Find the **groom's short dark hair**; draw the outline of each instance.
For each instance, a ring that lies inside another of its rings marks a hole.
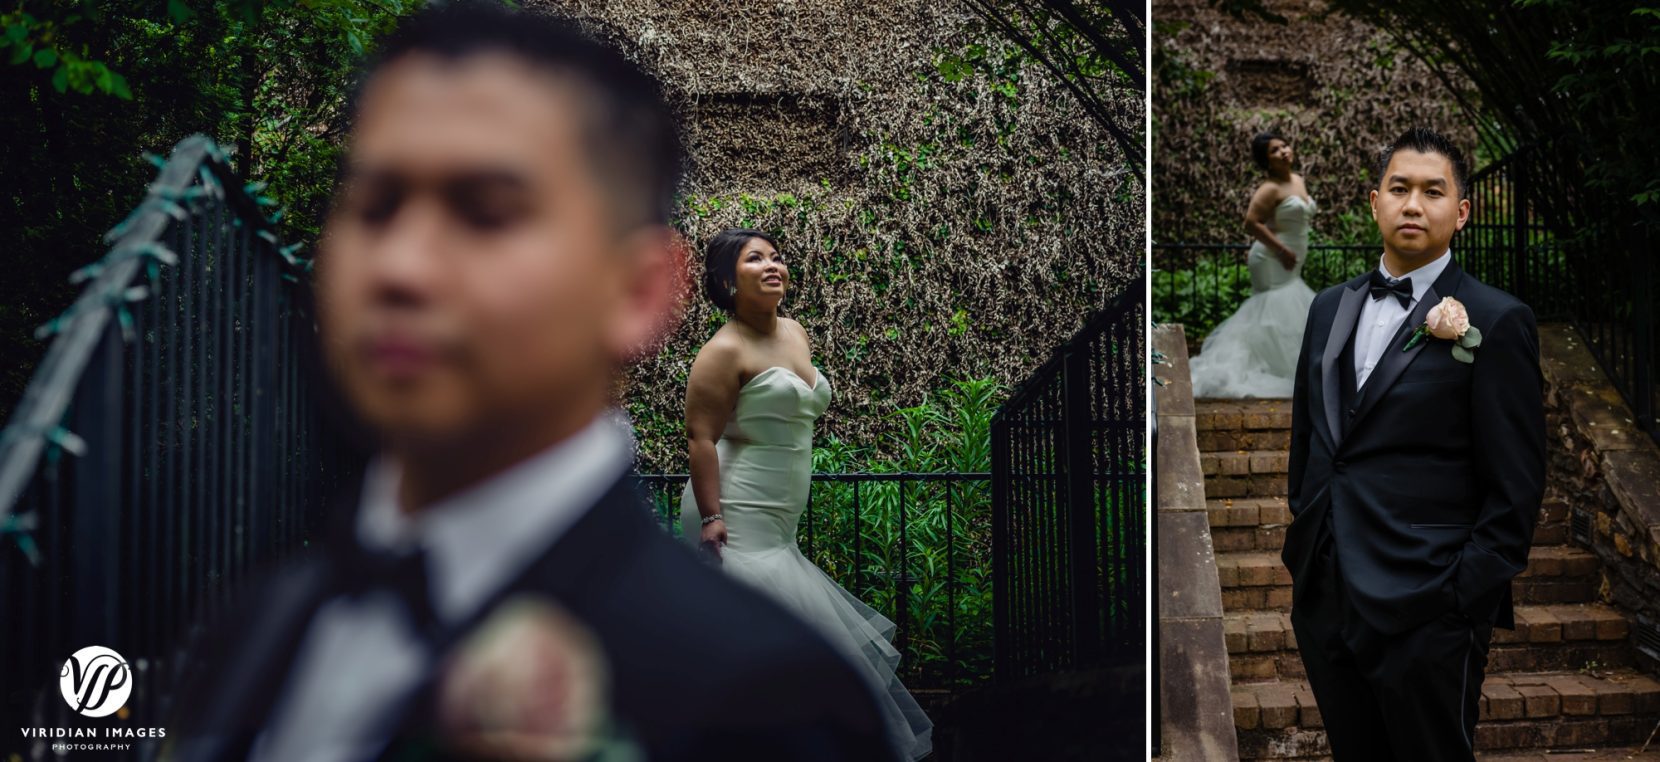
[[[534,67],[573,76],[585,86],[580,95],[586,124],[581,135],[602,185],[609,187],[620,208],[615,210],[626,225],[669,222],[682,172],[683,150],[676,121],[665,101],[659,83],[608,44],[598,41],[570,20],[544,12],[513,10],[487,0],[453,0],[434,3],[400,22],[359,74],[348,109],[348,118],[356,117],[362,92],[380,69],[410,54],[430,55],[446,61],[460,61],[479,54],[506,53]]]
[[[1410,150],[1427,154],[1439,154],[1447,158],[1451,164],[1459,199],[1467,198],[1470,190],[1469,179],[1469,166],[1462,151],[1448,138],[1430,129],[1422,127],[1413,127],[1404,132],[1379,152],[1376,168],[1377,182],[1382,183],[1393,155],[1400,150]]]

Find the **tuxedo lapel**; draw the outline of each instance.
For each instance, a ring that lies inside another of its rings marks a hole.
[[[162,759],[183,761],[245,758],[285,686],[295,654],[317,608],[333,589],[334,571],[325,557],[312,556],[268,581],[255,595],[258,612],[248,612],[237,628],[235,648],[199,679],[205,680],[183,700],[190,727],[197,730],[187,742],[162,751]]]
[[[457,646],[489,616],[498,605],[515,594],[528,593],[551,599],[567,609],[585,609],[590,601],[605,597],[609,588],[606,583],[648,534],[658,530],[650,524],[646,506],[636,490],[632,473],[618,480],[601,498],[535,561],[488,597],[476,611],[446,631],[435,642],[427,673],[417,688],[403,697],[396,711],[398,734],[379,758],[383,760],[418,758],[438,746],[440,728],[436,727],[438,689],[443,675],[441,667]]]
[[[1424,321],[1429,310],[1439,303],[1442,294],[1451,295],[1455,292],[1462,273],[1457,263],[1449,261],[1443,272],[1425,293],[1388,343],[1377,365],[1362,388],[1350,428],[1358,426],[1428,344],[1429,339],[1420,342],[1410,350],[1401,350],[1407,339]]]
[[[1341,414],[1341,378],[1337,374],[1341,372],[1353,373],[1353,369],[1340,367],[1339,357],[1355,327],[1361,308],[1367,295],[1364,278],[1352,283],[1342,294],[1340,302],[1324,347],[1321,361],[1322,379],[1322,399],[1327,430],[1334,450],[1341,442],[1344,431]]]

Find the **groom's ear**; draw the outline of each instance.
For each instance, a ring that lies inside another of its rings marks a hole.
[[[1459,215],[1456,223],[1455,232],[1461,230],[1469,220],[1472,206],[1469,198],[1461,198],[1459,202]]]
[[[1376,221],[1377,216],[1376,213],[1376,200],[1378,196],[1378,191],[1374,189],[1369,192],[1369,206],[1372,218]]]

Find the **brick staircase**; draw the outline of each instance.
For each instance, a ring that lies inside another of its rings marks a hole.
[[[1290,407],[1288,400],[1200,400],[1196,400],[1196,425],[1211,530],[1224,609],[1224,629],[1233,686],[1232,698],[1241,759],[1306,759],[1330,755],[1318,711],[1306,681],[1289,618],[1291,579],[1278,558],[1290,515],[1285,500]],[[1602,574],[1595,555],[1570,545],[1566,505],[1547,504],[1540,518],[1528,570],[1514,583],[1516,630],[1495,630],[1477,729],[1477,746],[1484,754],[1606,749],[1641,745],[1660,721],[1660,681],[1636,669],[1629,622],[1623,614],[1598,600]]]

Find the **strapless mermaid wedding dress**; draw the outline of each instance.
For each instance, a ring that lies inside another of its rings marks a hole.
[[[1250,247],[1247,263],[1254,293],[1204,339],[1200,353],[1190,361],[1194,397],[1261,398],[1291,398],[1293,391],[1293,381],[1308,311],[1315,294],[1300,276],[1307,257],[1310,220],[1316,208],[1312,201],[1293,194],[1276,207],[1272,226],[1280,240],[1297,255],[1297,265],[1289,271],[1259,240]]]
[[[874,683],[875,692],[886,719],[892,743],[906,759],[919,759],[931,750],[931,722],[895,675],[900,656],[891,643],[896,625],[843,589],[802,554],[796,542],[799,520],[807,506],[811,478],[813,424],[828,406],[831,389],[823,371],[816,371],[812,386],[788,369],[776,366],[759,373],[740,389],[732,418],[718,443],[721,509],[728,536],[720,566],[731,575],[762,590],[819,631]],[[689,481],[681,499],[681,520],[684,537],[694,544],[700,539],[700,518]]]

